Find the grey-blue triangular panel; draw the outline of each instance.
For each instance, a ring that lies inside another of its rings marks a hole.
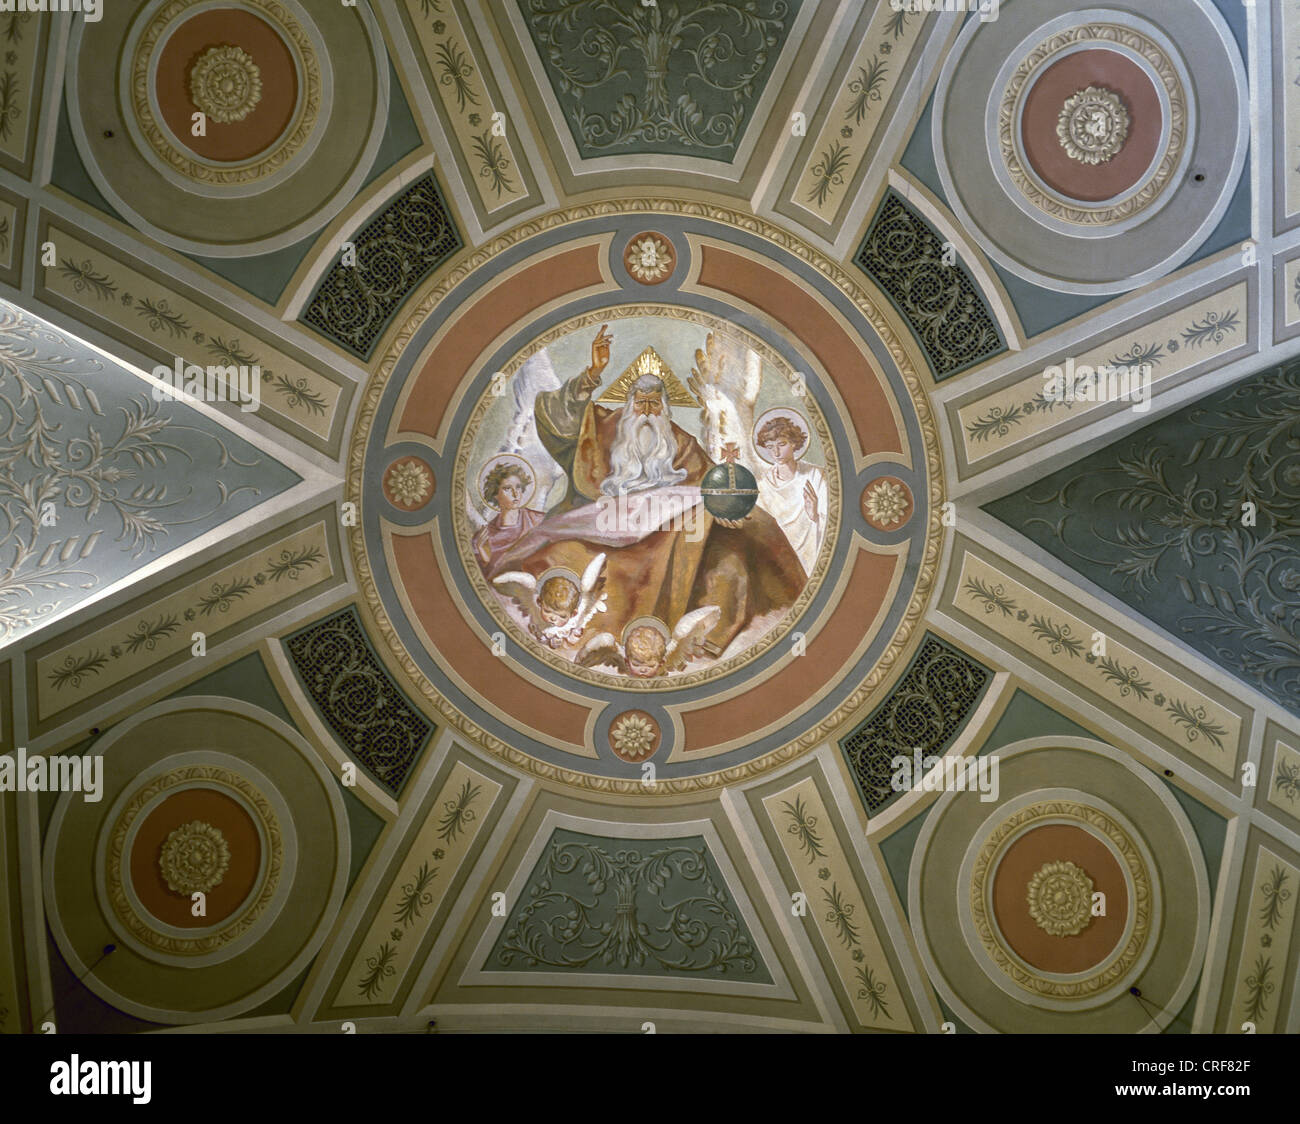
[[[1295,713],[1300,714],[1300,361],[1262,372],[1208,396],[1019,491],[984,506],[986,510],[1209,659]]]

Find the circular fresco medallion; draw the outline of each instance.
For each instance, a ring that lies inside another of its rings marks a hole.
[[[469,420],[453,480],[457,545],[476,594],[512,639],[549,665],[580,679],[658,688],[717,679],[779,641],[814,595],[839,525],[838,464],[826,422],[788,363],[758,338],[717,318],[670,306],[631,306],[586,312],[535,339],[504,368],[510,393],[489,386]],[[719,482],[742,473],[741,488]]]
[[[660,200],[608,200],[529,223],[449,262],[395,324],[361,403],[350,460],[349,493],[362,517],[361,534],[350,535],[367,626],[436,721],[537,776],[598,791],[653,798],[733,783],[840,735],[909,653],[938,560],[942,479],[933,414],[896,330],[860,282],[775,227],[726,209]],[[395,504],[389,466],[416,458],[441,485],[418,509]],[[655,246],[637,264],[674,263],[652,289],[627,266],[626,248],[645,242],[651,220]],[[891,484],[868,514],[857,499],[880,480]],[[641,766],[653,755],[656,782],[642,785]]]

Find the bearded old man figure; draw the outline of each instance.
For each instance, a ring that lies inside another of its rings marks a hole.
[[[569,477],[568,495],[543,520],[494,561],[491,575],[519,569],[536,575],[559,565],[581,572],[595,554],[606,552],[607,610],[592,626],[619,635],[624,626],[639,617],[654,616],[671,627],[687,612],[706,605],[718,606],[722,615],[705,640],[704,650],[716,658],[739,632],[757,618],[792,606],[807,581],[805,571],[778,524],[758,507],[742,521],[714,519],[702,506],[699,484],[714,463],[695,438],[672,422],[667,391],[661,377],[644,374],[630,386],[621,409],[606,408],[590,401],[608,361],[612,339],[603,325],[592,345],[592,365],[562,387],[536,396],[534,411],[540,440]]]

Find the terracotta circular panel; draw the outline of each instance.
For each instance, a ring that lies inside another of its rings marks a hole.
[[[863,516],[870,525],[882,531],[900,530],[910,518],[914,509],[914,501],[910,490],[904,482],[895,477],[882,477],[874,481],[863,490],[860,500]]]
[[[354,200],[377,155],[385,131],[389,73],[375,19],[366,5],[282,3],[278,0],[225,0],[211,6],[187,0],[142,0],[137,4],[103,5],[103,19],[91,25],[75,20],[68,44],[69,122],[86,173],[107,202],[145,236],[187,253],[225,257],[258,256],[299,242]],[[200,109],[206,114],[204,137],[194,137],[192,115]]]
[[[1209,930],[1209,883],[1192,827],[1177,800],[1159,778],[1111,746],[1077,737],[1069,748],[1039,737],[1001,746],[988,758],[998,764],[993,806],[970,786],[949,788],[937,798],[918,835],[909,876],[909,916],[931,979],[951,1010],[976,1032],[1128,1033],[1172,1021],[1197,985]],[[1091,916],[1091,898],[1095,891],[1106,893],[1106,917]],[[1128,989],[1135,984],[1160,1004],[1135,1004]]]
[[[1133,9],[1081,9],[1065,0],[1038,0],[1011,19],[965,22],[940,70],[931,117],[931,137],[940,184],[957,223],[997,265],[1042,288],[1082,296],[1129,291],[1165,275],[1193,254],[1227,212],[1241,178],[1249,143],[1248,81],[1244,62],[1218,6],[1208,0],[1161,6],[1156,20]]]
[[[351,854],[345,807],[337,783],[304,738],[278,717],[230,697],[167,700],[137,711],[97,738],[93,752],[103,755],[101,800],[91,802],[72,792],[62,794],[51,815],[43,853],[44,897],[50,932],[71,972],[95,995],[138,1019],[166,1024],[210,1022],[255,1008],[283,990],[312,960],[343,899]],[[158,865],[171,835],[167,869],[172,885],[205,887],[207,918],[189,917],[190,899],[171,890]],[[111,957],[102,957],[108,941],[117,946]]]
[[[160,53],[154,75],[154,88],[163,119],[176,138],[202,159],[217,162],[240,162],[251,159],[270,147],[290,125],[298,100],[298,81],[293,56],[285,42],[268,23],[249,12],[231,8],[205,9],[180,24],[170,35]],[[243,119],[223,123],[210,116],[206,123],[206,135],[197,138],[191,133],[192,115],[199,108],[191,93],[191,74],[195,64],[211,47],[236,46],[248,56],[260,82],[260,97]]]
[[[1143,69],[1124,55],[1104,48],[1077,51],[1048,66],[1033,84],[1025,99],[1020,133],[1027,160],[1035,173],[1052,189],[1071,198],[1087,202],[1098,202],[1118,196],[1138,186],[1148,173],[1158,150],[1162,128],[1160,101],[1154,85]],[[1057,134],[1058,122],[1063,105],[1074,94],[1092,86],[1117,94],[1128,114],[1128,132],[1118,153],[1110,159],[1090,165],[1070,157]]]
[[[995,918],[1004,939],[1015,953],[1038,970],[1065,975],[1085,971],[1101,963],[1114,950],[1124,932],[1128,911],[1128,896],[1122,871],[1111,852],[1100,839],[1079,827],[1065,824],[1049,824],[1026,832],[1006,849],[993,879],[992,901]],[[1092,891],[1106,894],[1106,916],[1090,918],[1077,934],[1056,937],[1044,929],[1031,915],[1027,892],[1032,879],[1045,865],[1066,861],[1080,868],[1092,884]]]
[[[355,432],[349,486],[365,526],[352,541],[373,634],[383,638],[416,693],[448,723],[513,763],[574,785],[647,798],[729,783],[810,748],[847,724],[910,648],[937,556],[941,469],[925,393],[886,322],[852,277],[766,226],[763,252],[737,253],[733,232],[753,220],[726,210],[635,198],[575,209],[504,235],[492,255],[462,255],[411,306],[368,388]],[[439,486],[416,511],[369,502],[389,467],[417,451]],[[858,501],[870,481],[854,468],[868,455],[899,468],[866,514]],[[653,753],[658,782],[643,786],[639,766]],[[627,271],[608,266],[631,245],[641,247]],[[692,286],[675,288],[689,246]]]
[[[256,826],[247,811],[231,797],[213,789],[193,787],[166,798],[149,813],[135,837],[129,860],[131,884],[142,905],[159,921],[181,928],[205,928],[225,920],[245,901],[256,885],[261,859],[261,843]],[[218,830],[229,851],[229,864],[219,882],[206,892],[206,917],[192,917],[190,896],[170,889],[158,860],[170,833],[196,820]]]
[[[662,733],[653,716],[642,710],[632,710],[619,715],[610,726],[610,742],[613,753],[624,761],[637,762],[647,759],[656,753],[662,741]]]

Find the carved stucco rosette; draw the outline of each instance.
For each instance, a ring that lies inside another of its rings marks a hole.
[[[1084,871],[1074,863],[1064,860],[1046,864],[1035,873],[1028,886],[1027,897],[1030,915],[1040,928],[1054,936],[1070,936],[1080,933],[1091,921],[1091,897],[1094,884]]]
[[[1057,219],[1082,225],[1105,226],[1117,224],[1150,207],[1169,185],[1181,159],[1186,141],[1187,95],[1172,63],[1159,46],[1132,28],[1111,24],[1084,24],[1051,36],[1030,51],[1015,70],[1002,94],[998,110],[998,143],[1002,161],[1013,184],[1035,208]],[[1029,169],[1019,147],[1020,110],[1032,84],[1030,80],[1045,69],[1050,60],[1076,47],[1122,47],[1142,58],[1143,68],[1157,88],[1163,92],[1168,104],[1168,136],[1155,171],[1133,191],[1113,203],[1095,206],[1065,202],[1043,189],[1036,175]]]
[[[1065,102],[1058,117],[1057,134],[1063,148],[1072,159],[1090,165],[1107,162],[1119,153],[1127,139],[1130,120],[1127,110],[1117,93],[1105,88],[1090,86],[1077,92]]]
[[[384,482],[390,498],[396,505],[409,508],[421,507],[431,496],[434,482],[430,470],[421,462],[413,458],[395,462],[389,469],[385,477]]]
[[[635,237],[629,244],[624,255],[624,264],[630,274],[644,284],[656,284],[670,277],[675,265],[675,256],[670,242],[660,234],[650,232]]]
[[[977,936],[995,965],[1019,986],[1032,994],[1055,1000],[1086,1000],[1120,983],[1136,966],[1151,935],[1153,892],[1150,876],[1139,849],[1122,826],[1098,808],[1067,800],[1045,800],[1015,812],[996,826],[981,847],[972,870],[968,901]],[[1091,974],[1080,974],[1069,979],[1049,978],[1030,967],[1013,952],[999,930],[990,898],[993,875],[1000,859],[1012,842],[1034,825],[1062,822],[1079,824],[1104,841],[1132,882],[1129,909],[1132,914],[1126,941],[1103,960]]]
[[[230,850],[222,832],[212,825],[196,820],[173,829],[163,844],[159,858],[160,869],[169,889],[176,893],[188,896],[196,892],[206,893],[219,885],[229,867]]]
[[[867,519],[884,528],[902,522],[910,501],[902,486],[888,481],[883,481],[871,487],[864,498],[863,505]]]
[[[213,120],[222,123],[233,123],[245,119],[260,102],[262,91],[261,71],[249,54],[237,46],[223,45],[212,47],[200,54],[191,67],[189,78],[191,96],[196,106]]]
[[[653,718],[641,711],[630,711],[616,719],[610,729],[610,739],[612,748],[619,757],[630,762],[635,762],[652,755],[659,746],[660,732]]]

